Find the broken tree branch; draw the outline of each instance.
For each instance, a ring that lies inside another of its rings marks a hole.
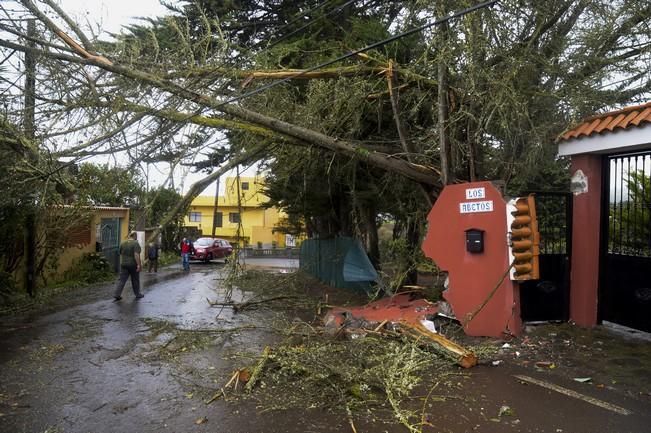
[[[81,57],[90,60],[99,64],[112,65],[113,63],[105,57],[91,53],[80,45],[64,32],[51,20],[41,11],[37,8],[31,0],[21,0],[22,4],[42,22],[77,54]],[[73,28],[81,33],[77,26]]]
[[[92,57],[85,57],[81,59],[58,53],[52,53],[42,50],[29,48],[0,39],[0,45],[24,52],[30,51],[40,55],[80,64],[92,65],[121,76],[143,83],[147,84],[201,106],[219,111],[244,121],[268,128],[280,134],[348,157],[357,159],[387,171],[395,173],[420,183],[440,187],[439,176],[434,168],[408,162],[390,155],[377,152],[369,152],[351,142],[334,138],[322,133],[304,128],[236,105],[225,104],[211,97],[169,81],[147,72],[116,64],[104,62]]]
[[[209,304],[211,307],[218,306],[228,306],[232,308],[234,312],[238,312],[259,305],[279,300],[286,299],[294,299],[299,298],[296,296],[282,295],[255,301],[248,301],[240,303],[228,302],[224,303],[218,302],[212,302],[207,299]]]
[[[269,357],[271,352],[271,348],[267,345],[264,349],[260,359],[258,363],[253,370],[249,379],[245,387],[246,392],[251,392],[257,381]]]
[[[476,356],[473,352],[468,350],[437,333],[432,332],[420,323],[414,322],[401,321],[400,324],[420,335],[426,337],[436,343],[454,356],[458,364],[465,368],[470,368],[476,365],[478,360]]]

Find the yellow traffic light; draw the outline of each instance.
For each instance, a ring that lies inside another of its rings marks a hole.
[[[512,218],[510,218],[510,254],[513,265],[513,270],[511,273],[511,280],[533,280],[539,278],[539,236],[534,197],[532,194],[531,196],[515,198],[509,202],[509,207]]]

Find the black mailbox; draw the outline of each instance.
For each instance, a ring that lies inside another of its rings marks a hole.
[[[482,253],[484,249],[484,241],[483,239],[484,235],[484,231],[479,229],[469,229],[465,231],[466,235],[466,251],[473,253]]]

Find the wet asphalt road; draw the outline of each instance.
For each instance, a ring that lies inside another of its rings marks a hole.
[[[152,277],[143,274],[145,298],[136,301],[128,283],[121,302],[111,302],[112,285],[100,288],[105,294],[104,299],[51,314],[32,322],[13,324],[13,330],[3,336],[2,370],[0,374],[0,391],[3,405],[0,432],[128,432],[191,431],[195,421],[205,415],[203,404],[188,397],[188,376],[167,363],[155,359],[150,362],[148,355],[165,342],[166,335],[159,335],[161,340],[147,341],[151,326],[145,319],[167,321],[187,329],[215,328],[216,312],[208,304],[205,298],[216,299],[219,295],[219,279],[224,265],[214,264],[209,265],[197,264],[189,274],[170,272]],[[220,314],[219,327],[231,326],[231,311],[227,309]],[[213,405],[210,416],[215,416]],[[232,299],[238,300],[237,292]]]
[[[171,323],[183,329],[237,329],[264,321],[259,315],[232,314],[229,309],[212,308],[206,300],[224,300],[224,264],[196,265],[189,274],[167,269],[156,276],[143,276],[145,298],[136,302],[128,283],[120,303],[111,302],[112,286],[98,288],[99,299],[37,318],[4,323],[0,337],[0,433],[37,432],[41,433],[192,432],[325,432],[352,431],[346,420],[318,411],[300,411],[260,414],[254,403],[231,403],[219,401],[206,406],[204,399],[225,383],[234,367],[233,355],[244,350],[257,353],[274,338],[262,329],[250,331],[243,330],[216,336],[208,347],[171,360],[158,357],[159,348],[176,343],[170,333],[152,331],[161,323]],[[449,432],[640,433],[651,432],[651,406],[648,401],[570,381],[565,381],[506,363],[497,367],[479,366],[460,375],[458,394],[437,402],[429,410],[425,432]],[[518,380],[514,375],[524,375],[568,388],[624,409],[631,414],[624,415],[537,385]],[[379,423],[361,417],[355,422],[358,432],[405,432],[404,427]],[[508,406],[510,414],[497,417],[502,406]],[[237,302],[245,295],[235,291],[231,298]]]

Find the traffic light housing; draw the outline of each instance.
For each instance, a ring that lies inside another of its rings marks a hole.
[[[535,205],[535,200],[533,194],[526,197],[520,197],[512,199],[508,205],[510,217],[508,219],[509,223],[510,245],[509,253],[510,259],[513,264],[511,272],[511,280],[532,280],[539,279],[539,236]]]

